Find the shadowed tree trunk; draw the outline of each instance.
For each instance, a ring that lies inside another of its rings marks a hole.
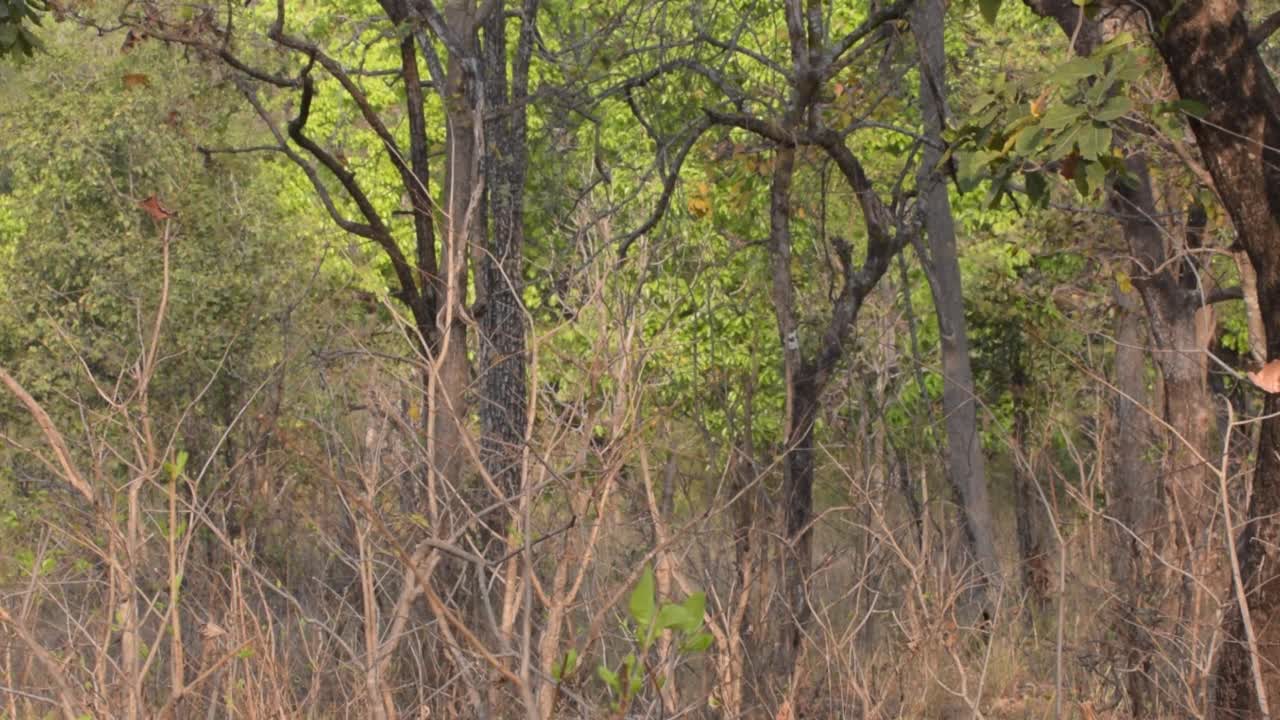
[[[1208,112],[1201,118],[1189,118],[1200,152],[1257,275],[1259,305],[1268,345],[1267,358],[1280,357],[1280,151],[1280,94],[1256,49],[1239,0],[1193,0],[1182,2],[1150,2],[1141,11],[1159,19],[1163,27],[1152,37],[1182,98],[1201,102]],[[1268,396],[1261,433],[1248,518],[1238,543],[1248,606],[1242,608],[1235,592],[1224,622],[1225,642],[1217,660],[1213,708],[1217,718],[1252,718],[1266,715],[1265,700],[1280,697],[1280,574],[1274,556],[1280,537],[1280,420],[1274,415],[1280,408],[1276,395]],[[1256,663],[1251,656],[1254,647],[1261,653]],[[1249,636],[1256,629],[1256,644]]]
[[[1151,581],[1147,547],[1155,544],[1154,530],[1160,505],[1153,469],[1144,458],[1152,441],[1150,422],[1146,408],[1149,398],[1147,383],[1147,333],[1144,327],[1140,300],[1132,288],[1116,290],[1116,341],[1114,382],[1118,392],[1112,400],[1113,416],[1111,463],[1106,481],[1108,497],[1107,511],[1113,523],[1108,527],[1113,546],[1109,556],[1111,580],[1122,600],[1117,627],[1125,647],[1127,673],[1125,686],[1133,717],[1147,717],[1152,703],[1150,643],[1138,614]]]
[[[1033,397],[1020,328],[1015,328],[1013,363],[1010,385],[1013,396],[1013,441],[1021,458],[1015,459],[1013,472],[1016,520],[1015,525],[1019,553],[1022,588],[1038,609],[1043,611],[1049,598],[1051,570],[1049,552],[1053,538],[1050,529],[1054,520],[1046,506],[1043,489],[1038,487],[1039,479],[1036,460],[1038,453],[1033,446],[1031,405]]]

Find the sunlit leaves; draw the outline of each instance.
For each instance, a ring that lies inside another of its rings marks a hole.
[[[997,203],[1013,189],[1007,185],[1017,173],[1029,179],[1025,191],[1034,203],[1044,203],[1049,188],[1048,173],[1054,173],[1071,182],[1082,195],[1089,196],[1106,182],[1109,173],[1123,171],[1122,163],[1112,155],[1113,123],[1139,110],[1127,93],[1128,84],[1140,76],[1142,56],[1132,45],[1132,37],[1122,33],[1087,57],[1076,57],[1044,73],[1015,82],[999,77],[977,98],[967,121],[953,134],[953,151],[961,156],[959,164],[962,186],[971,187],[981,180],[995,181],[987,196],[989,204]]]

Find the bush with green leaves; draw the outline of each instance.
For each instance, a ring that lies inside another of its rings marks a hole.
[[[620,714],[626,710],[647,685],[660,690],[664,680],[648,662],[648,656],[658,638],[666,631],[672,631],[679,654],[690,655],[705,652],[712,643],[712,635],[702,630],[705,607],[705,594],[701,592],[692,593],[681,603],[658,603],[654,575],[651,568],[646,567],[637,585],[630,595],[628,606],[629,616],[626,631],[634,646],[614,669],[603,663],[597,667],[596,675],[607,686],[613,699],[612,704],[614,711]],[[577,653],[571,650],[561,665],[559,677],[567,677],[577,666]]]

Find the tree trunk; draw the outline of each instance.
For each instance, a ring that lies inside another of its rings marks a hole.
[[[807,585],[812,567],[812,531],[810,524],[812,517],[814,473],[814,424],[817,415],[819,390],[814,383],[812,375],[805,362],[790,384],[792,400],[788,423],[788,454],[784,471],[785,529],[789,544],[784,583],[788,594],[788,606],[793,617],[786,649],[793,663],[802,643],[804,630],[812,616],[808,595]]]
[[[446,73],[448,103],[444,194],[444,219],[440,281],[442,288],[440,322],[441,345],[438,374],[431,379],[432,433],[431,441],[433,469],[449,483],[460,483],[464,457],[462,438],[467,415],[466,391],[470,383],[470,369],[467,357],[466,327],[460,315],[466,298],[468,253],[479,234],[481,209],[474,195],[479,186],[480,167],[475,135],[476,78],[470,76],[462,58],[449,53]],[[452,27],[464,53],[472,58],[476,54],[474,26],[475,0],[454,0],[445,9],[448,25]]]
[[[1197,100],[1208,110],[1203,118],[1189,121],[1206,165],[1257,275],[1259,303],[1268,342],[1267,358],[1280,356],[1280,151],[1280,94],[1251,41],[1242,6],[1237,0],[1197,0],[1172,4],[1157,3],[1143,10],[1161,19],[1165,29],[1153,38],[1182,98]],[[1271,700],[1280,696],[1280,575],[1274,555],[1280,536],[1280,422],[1280,400],[1273,394],[1266,402],[1265,412],[1271,415],[1263,422],[1249,514],[1238,544],[1253,629],[1258,632],[1259,664],[1255,668],[1247,639],[1244,612],[1234,601],[1224,620],[1225,641],[1215,668],[1216,686],[1212,705],[1218,719],[1262,717],[1254,672]]]
[[[484,298],[480,321],[480,391],[481,449],[484,466],[501,495],[495,502],[513,498],[521,488],[521,461],[527,413],[525,366],[525,315],[523,306],[524,186],[527,173],[526,115],[525,106],[536,0],[530,0],[526,6],[508,89],[506,29],[506,15],[499,7],[484,22],[484,59],[486,106],[484,168],[488,215],[491,219],[487,245],[478,269],[479,296]],[[508,510],[494,512],[488,524],[498,538],[504,537],[503,522]]]
[[[1126,667],[1131,668],[1124,681],[1133,717],[1148,717],[1154,697],[1151,681],[1150,643],[1148,629],[1139,619],[1150,582],[1147,546],[1158,547],[1155,536],[1157,513],[1160,506],[1156,481],[1151,466],[1144,458],[1152,440],[1147,405],[1149,396],[1147,380],[1147,334],[1142,319],[1140,301],[1133,288],[1116,290],[1116,348],[1113,380],[1118,392],[1112,403],[1113,412],[1111,462],[1106,481],[1108,498],[1107,511],[1113,521],[1108,528],[1112,543],[1109,559],[1111,580],[1122,602],[1116,627],[1124,647]]]
[[[803,638],[808,611],[805,588],[811,563],[811,546],[808,522],[812,508],[813,464],[812,460],[813,436],[812,420],[816,415],[817,398],[812,383],[806,383],[795,308],[795,292],[791,272],[790,197],[795,155],[794,147],[782,147],[777,150],[771,188],[770,231],[770,260],[772,299],[783,351],[787,414],[783,492],[785,550],[783,555],[785,584],[787,596],[786,607],[791,617],[781,650],[782,658],[778,670],[789,676],[795,664]]]
[[[1054,521],[1045,504],[1042,489],[1037,487],[1038,479],[1035,464],[1036,453],[1031,446],[1031,419],[1028,394],[1028,379],[1022,365],[1022,360],[1017,358],[1013,386],[1014,420],[1013,441],[1023,459],[1016,462],[1013,473],[1015,497],[1016,531],[1023,589],[1037,610],[1044,610],[1049,598],[1051,575],[1051,557],[1049,553],[1052,537],[1048,529]]]
[[[988,497],[983,454],[977,419],[977,409],[953,219],[947,189],[943,182],[929,182],[941,162],[942,135],[946,113],[946,77],[942,25],[945,9],[942,0],[921,0],[916,3],[911,22],[919,46],[921,75],[920,100],[926,138],[917,186],[924,188],[924,223],[929,242],[929,258],[924,261],[939,323],[944,381],[943,404],[947,440],[946,475],[960,502],[966,539],[982,585],[1000,582],[1001,574],[994,539],[994,525]]]

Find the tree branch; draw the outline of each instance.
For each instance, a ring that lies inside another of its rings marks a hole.
[[[665,179],[662,193],[653,212],[639,227],[620,238],[618,254],[620,259],[625,259],[630,247],[635,240],[644,235],[655,226],[668,209],[684,160],[697,141],[713,124],[710,120],[704,119],[694,126],[689,138],[679,150]]]
[[[1263,44],[1278,30],[1280,30],[1280,11],[1275,11],[1269,15],[1257,26],[1250,31],[1249,36],[1249,42],[1255,49]]]

